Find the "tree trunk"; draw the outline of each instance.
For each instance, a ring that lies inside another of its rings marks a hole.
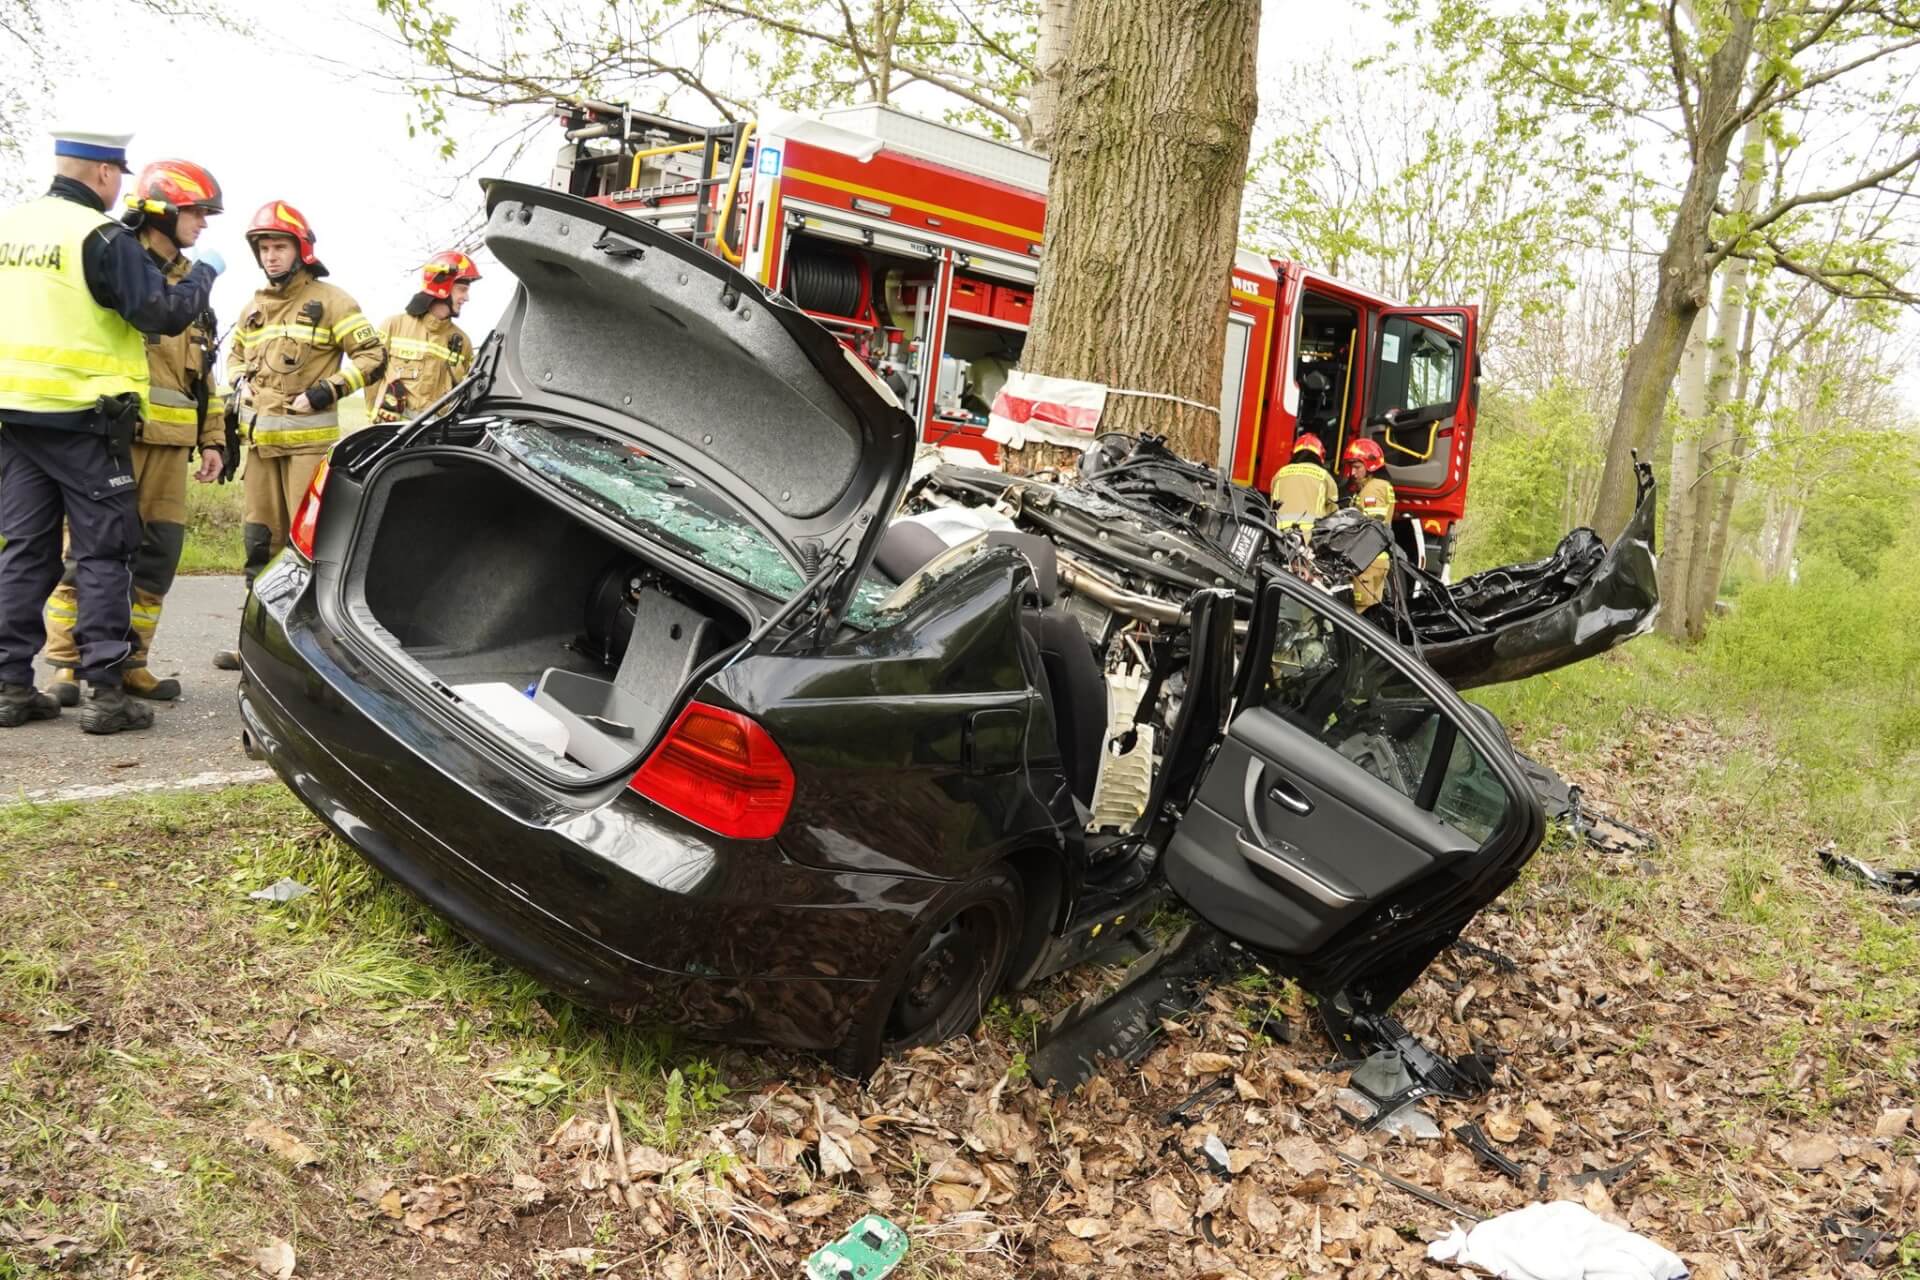
[[[1610,541],[1618,536],[1631,514],[1636,487],[1631,459],[1635,451],[1644,452],[1663,416],[1689,328],[1709,300],[1711,224],[1728,161],[1753,42],[1755,15],[1745,4],[1727,8],[1728,30],[1706,65],[1695,110],[1689,173],[1661,255],[1654,297],[1645,324],[1629,354],[1591,525]]]
[[[1748,411],[1754,341],[1758,309],[1750,305],[1746,309],[1741,346],[1738,354],[1736,384],[1733,401],[1740,416],[1731,423],[1730,456],[1723,470],[1706,561],[1696,568],[1697,595],[1705,599],[1700,611],[1703,618],[1717,600],[1723,582],[1729,556],[1731,528],[1744,461],[1750,447],[1750,440],[1744,415]]]
[[[1669,472],[1665,526],[1657,578],[1662,604],[1657,626],[1662,633],[1677,639],[1685,638],[1687,588],[1692,566],[1692,487],[1698,473],[1701,424],[1706,410],[1707,357],[1706,334],[1708,326],[1706,312],[1697,312],[1686,338],[1677,371],[1672,422],[1673,449]]]
[[[1026,145],[1042,154],[1051,154],[1061,85],[1070,49],[1075,0],[1041,0],[1033,78],[1029,99],[1029,136]]]
[[[1033,372],[1103,383],[1115,392],[1141,392],[1218,405],[1229,303],[1228,285],[1257,96],[1255,61],[1259,0],[1076,0],[1071,42],[1055,122],[1043,255],[1030,330],[1020,363]],[[1164,434],[1175,453],[1210,465],[1218,458],[1219,412],[1148,396],[1110,394],[1100,429]],[[1005,454],[1010,469],[1029,471],[1057,463],[1066,451],[1032,446]]]
[[[1675,602],[1684,608],[1686,634],[1697,641],[1703,633],[1707,614],[1717,594],[1720,573],[1711,553],[1721,490],[1729,484],[1726,464],[1733,451],[1737,412],[1730,394],[1741,357],[1750,264],[1746,259],[1732,258],[1725,263],[1706,388],[1712,428],[1701,449],[1699,474],[1692,497],[1693,509],[1689,524],[1693,540],[1685,599]],[[1748,123],[1741,138],[1736,210],[1749,216],[1758,205],[1766,136],[1761,120]]]

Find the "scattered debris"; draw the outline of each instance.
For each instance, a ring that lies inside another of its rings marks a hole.
[[[1641,1236],[1603,1220],[1582,1205],[1569,1201],[1536,1204],[1480,1222],[1466,1231],[1458,1227],[1428,1245],[1427,1256],[1433,1260],[1479,1267],[1507,1280],[1686,1280],[1688,1269],[1680,1257]]]
[[[806,1260],[805,1273],[808,1280],[880,1280],[893,1272],[909,1251],[909,1241],[906,1233],[888,1219],[877,1214],[868,1214],[860,1219],[839,1239],[813,1253]]]
[[[52,1036],[67,1036],[84,1030],[90,1025],[91,1019],[87,1014],[81,1014],[72,1018],[46,1025],[41,1028],[41,1033]]]
[[[1471,1150],[1481,1163],[1500,1172],[1523,1187],[1535,1180],[1531,1171],[1500,1152],[1477,1123],[1463,1123],[1452,1130],[1453,1137]],[[1547,1182],[1544,1171],[1538,1176],[1538,1189],[1544,1191]]]
[[[1599,852],[1612,855],[1644,854],[1659,851],[1659,839],[1651,833],[1594,810],[1586,802],[1581,788],[1566,781],[1558,772],[1516,750],[1521,768],[1541,802],[1545,816],[1550,821],[1563,821],[1571,832]]]
[[[1844,1258],[1849,1262],[1866,1262],[1885,1241],[1898,1239],[1897,1233],[1890,1230],[1877,1230],[1865,1225],[1877,1217],[1877,1210],[1870,1204],[1840,1214],[1827,1216],[1822,1220],[1821,1229],[1833,1243],[1844,1243]]]
[[[265,901],[278,904],[297,900],[313,892],[311,887],[289,877],[284,877],[267,887],[247,894],[249,899]]]
[[[1815,851],[1823,867],[1830,873],[1855,879],[1868,886],[1900,899],[1896,904],[1902,910],[1920,913],[1920,869],[1882,870],[1850,855],[1839,853],[1834,842],[1829,841]]]
[[[1444,1209],[1460,1217],[1479,1223],[1485,1221],[1484,1217],[1434,1192],[1343,1152],[1335,1152],[1339,1159],[1349,1166],[1370,1174],[1396,1188],[1428,1203]]]

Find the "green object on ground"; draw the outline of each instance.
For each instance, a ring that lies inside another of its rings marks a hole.
[[[892,1273],[907,1254],[909,1241],[904,1231],[884,1217],[870,1213],[857,1221],[842,1237],[807,1257],[805,1268],[806,1280],[878,1280]]]

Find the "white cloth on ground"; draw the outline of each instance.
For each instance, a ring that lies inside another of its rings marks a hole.
[[[1678,1256],[1648,1239],[1605,1221],[1577,1202],[1538,1203],[1482,1222],[1465,1231],[1457,1226],[1447,1235],[1429,1244],[1428,1255],[1431,1260],[1476,1266],[1506,1280],[1686,1280],[1688,1269]]]

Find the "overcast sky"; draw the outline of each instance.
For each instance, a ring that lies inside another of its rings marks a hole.
[[[242,238],[251,211],[267,199],[286,199],[309,217],[332,282],[348,290],[376,322],[399,310],[412,293],[419,264],[471,226],[481,202],[478,186],[460,177],[527,116],[493,117],[473,110],[455,117],[461,148],[450,161],[439,156],[437,141],[407,135],[407,101],[392,83],[364,68],[393,65],[394,52],[376,37],[375,0],[307,0],[303,3],[226,0],[225,8],[251,29],[243,34],[137,12],[114,0],[68,0],[69,32],[87,32],[85,64],[56,77],[55,98],[41,125],[134,130],[133,164],[176,155],[211,167],[223,186],[228,209],[202,240],[224,252],[230,267],[215,291],[215,305],[223,327],[231,323],[260,279]],[[1383,37],[1384,25],[1374,18],[1359,37],[1342,4],[1267,0],[1260,54],[1264,73],[1335,47],[1371,46]],[[478,338],[508,302],[510,285],[496,273],[478,284],[463,322]],[[482,171],[544,184],[560,137],[543,132],[514,174],[495,164]],[[27,131],[28,166],[47,166],[52,143]],[[488,12],[486,0],[464,0],[476,18]],[[447,0],[443,7],[458,12],[463,0]],[[706,122],[691,106],[687,118]]]

